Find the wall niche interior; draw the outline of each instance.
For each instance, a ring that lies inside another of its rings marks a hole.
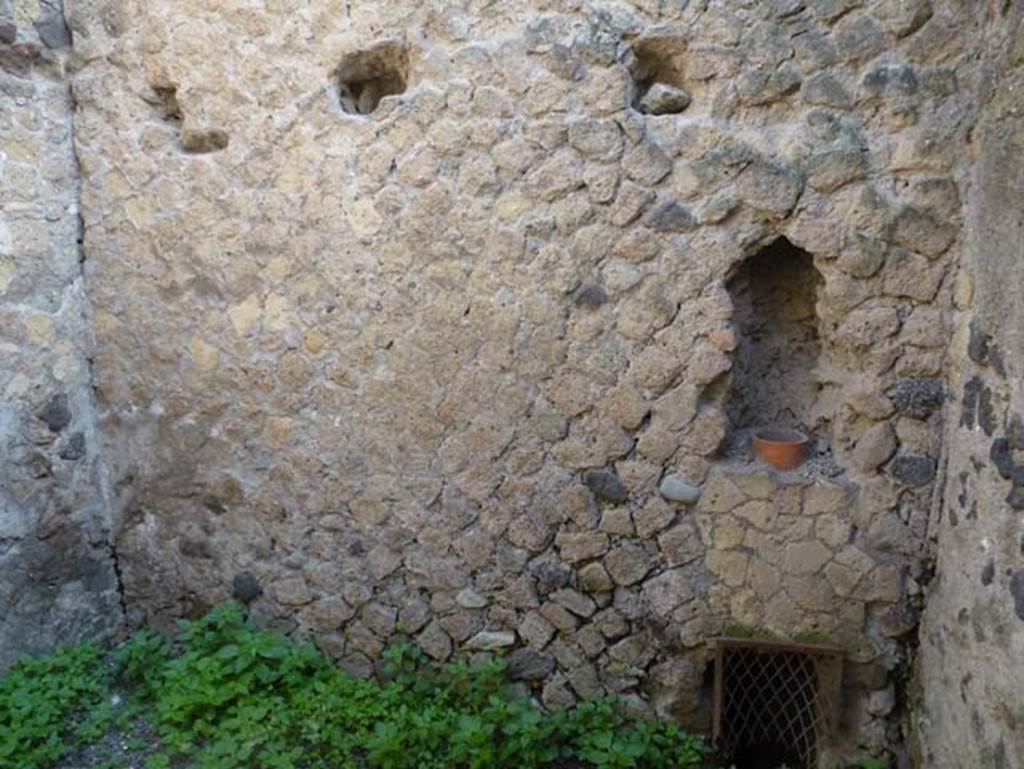
[[[636,42],[633,47],[634,108],[643,113],[660,115],[680,113],[690,105],[692,96],[686,88],[685,73],[686,42],[674,35],[648,37]]]
[[[771,427],[799,429],[821,442],[828,427],[816,410],[821,390],[818,369],[821,347],[816,302],[824,280],[814,265],[812,256],[783,238],[779,238],[744,261],[726,284],[734,305],[733,323],[738,343],[735,353],[726,405],[726,410],[734,435],[732,446],[743,445],[752,430]]]
[[[403,42],[395,40],[385,40],[377,42],[365,49],[353,52],[343,57],[336,72],[340,102],[343,110],[350,114],[366,115],[376,111],[384,97],[402,94],[406,91],[410,73],[409,53]]]

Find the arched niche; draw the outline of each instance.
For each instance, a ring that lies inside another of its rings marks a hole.
[[[819,439],[825,426],[818,415],[817,407],[822,387],[818,367],[821,344],[816,308],[818,295],[824,282],[810,254],[781,237],[745,260],[726,283],[734,305],[733,324],[737,340],[726,405],[726,410],[733,432],[740,435],[761,427],[784,427],[800,429]]]

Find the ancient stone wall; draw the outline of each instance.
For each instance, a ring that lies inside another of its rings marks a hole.
[[[963,287],[958,293],[958,313],[951,357],[957,361],[948,431],[949,452],[943,507],[933,526],[937,562],[921,633],[920,679],[924,694],[918,710],[918,748],[923,766],[969,766],[984,769],[1006,769],[1024,764],[1024,706],[1020,693],[1024,688],[1024,487],[1024,243],[1021,237],[1024,205],[1024,41],[1020,4],[996,4],[991,7],[974,88],[980,112],[968,153],[973,166],[967,198]]]
[[[95,379],[116,502],[125,597],[132,622],[200,610],[236,592],[266,621],[313,635],[351,670],[368,673],[386,644],[409,638],[438,660],[463,650],[514,649],[515,668],[551,706],[611,692],[706,725],[708,639],[735,630],[833,640],[847,650],[846,749],[876,751],[899,738],[900,687],[920,606],[925,536],[942,456],[942,406],[961,223],[958,169],[969,113],[959,77],[986,9],[953,0],[812,0],[586,3],[577,1],[266,3],[77,0],[69,14],[81,67],[74,79],[87,275],[97,340]],[[757,419],[813,429],[815,458],[801,472],[776,478],[751,461],[742,431]],[[751,257],[765,271],[782,238],[806,254],[805,285],[758,295],[804,297],[768,312],[738,289]],[[767,382],[739,425],[731,371],[738,360],[746,378]],[[764,339],[801,339],[801,355],[743,355],[752,327]],[[799,382],[799,405],[767,403]]]
[[[0,0],[0,352],[0,625],[0,667],[17,652],[115,629],[124,606],[132,625],[200,611],[234,594],[262,621],[314,638],[354,673],[369,674],[385,645],[410,639],[435,659],[503,648],[517,674],[552,708],[609,692],[702,730],[709,724],[710,638],[751,633],[840,644],[846,657],[839,751],[848,757],[897,747],[913,722],[921,766],[1012,766],[1022,760],[1015,698],[1024,596],[1018,513],[1024,461],[1019,233],[1020,37],[1014,4],[957,0],[523,0],[286,2],[94,0]],[[773,473],[749,455],[750,430],[767,424],[804,428],[816,439],[811,461],[795,473]],[[908,718],[907,679],[920,682],[916,718]],[[927,593],[930,605],[917,651],[917,623]]]
[[[91,338],[81,263],[78,172],[73,145],[73,105],[65,69],[72,42],[59,5],[32,1],[0,4],[0,671],[20,653],[44,650],[82,638],[106,636],[120,625],[121,613],[112,550],[112,540],[90,377]]]

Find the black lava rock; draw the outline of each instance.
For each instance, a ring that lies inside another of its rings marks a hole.
[[[537,580],[537,588],[543,594],[549,593],[567,586],[571,580],[572,572],[568,567],[552,561],[542,560],[531,565],[530,572]]]
[[[1014,601],[1015,612],[1020,620],[1024,620],[1024,569],[1019,569],[1013,573],[1010,582],[1010,591]]]
[[[984,387],[983,381],[979,377],[975,376],[965,384],[961,413],[961,425],[972,430],[976,423],[978,406],[982,391]]]
[[[674,200],[669,200],[658,207],[651,216],[648,223],[652,229],[663,232],[686,232],[694,229],[698,223],[691,210]]]
[[[81,459],[87,454],[85,435],[81,432],[74,432],[59,453],[60,458],[69,461],[76,461]]]
[[[1014,414],[1010,419],[1006,432],[1007,437],[1012,448],[1019,450],[1024,450],[1024,421],[1019,414]]]
[[[968,345],[968,357],[977,364],[983,366],[990,366],[1002,377],[1006,377],[1005,365],[1000,351],[997,345],[993,343],[992,336],[982,331],[972,324],[970,330],[970,337]]]
[[[989,454],[990,459],[1002,478],[1009,479],[1013,473],[1015,465],[1009,442],[1006,438],[997,438],[992,443]]]
[[[250,603],[262,594],[262,587],[258,579],[250,572],[242,572],[235,575],[232,582],[232,594],[235,599],[246,604]]]
[[[981,572],[981,581],[982,585],[987,586],[991,585],[994,579],[995,567],[993,560],[989,560]]]
[[[991,341],[991,335],[984,333],[972,322],[970,329],[970,335],[968,347],[968,355],[971,360],[977,364],[982,365],[987,365]]]
[[[1024,485],[1014,485],[1007,497],[1007,503],[1014,511],[1024,511]]]
[[[608,296],[605,290],[599,284],[589,283],[581,287],[576,293],[574,297],[575,304],[595,308],[599,307],[608,301]]]
[[[939,380],[931,379],[907,379],[899,382],[891,396],[894,405],[900,414],[917,419],[925,419],[942,406],[945,396],[943,385]]]
[[[68,406],[68,399],[66,394],[61,393],[52,396],[43,408],[36,416],[46,423],[51,432],[58,433],[70,424],[72,416]]]
[[[936,461],[931,457],[915,455],[902,455],[897,457],[890,463],[889,470],[891,476],[904,485],[914,487],[918,487],[926,485],[934,479],[936,472]]]
[[[59,12],[53,12],[41,18],[35,22],[35,27],[40,39],[48,48],[57,49],[70,47],[72,43],[72,34],[65,21],[63,13]]]
[[[551,656],[542,654],[527,648],[522,648],[514,651],[506,658],[508,674],[515,680],[531,681],[544,679],[555,670],[555,662]]]
[[[584,475],[584,483],[596,497],[617,504],[625,503],[629,498],[627,489],[615,473],[603,470],[589,471]]]

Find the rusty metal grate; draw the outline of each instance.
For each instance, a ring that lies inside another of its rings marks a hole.
[[[746,764],[760,766],[785,766],[789,769],[818,769],[821,753],[833,733],[841,674],[842,650],[834,647],[732,638],[715,638],[715,677],[713,737],[719,749],[741,769]]]

